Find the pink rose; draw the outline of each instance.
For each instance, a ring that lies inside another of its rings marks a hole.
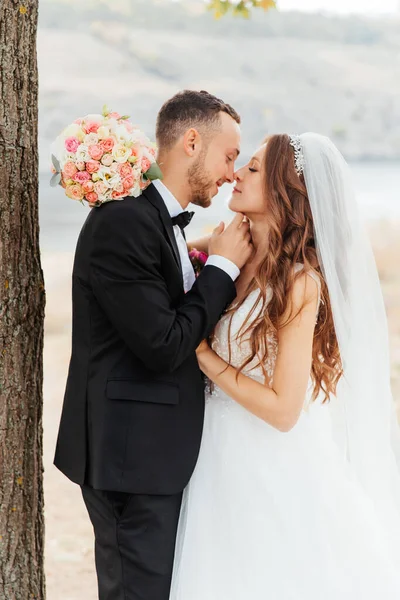
[[[156,155],[156,149],[151,147],[151,148],[148,149],[149,152],[155,159]]]
[[[135,182],[133,175],[131,175],[123,179],[123,187],[125,191],[127,191],[131,189],[134,186]]]
[[[204,265],[205,265],[208,259],[208,257],[207,253],[200,251],[198,255],[198,258],[200,262]]]
[[[132,133],[134,129],[134,127],[132,123],[126,120],[123,120],[122,122],[126,128],[129,133]]]
[[[100,167],[100,162],[99,162],[96,160],[91,160],[86,163],[86,169],[88,173],[92,174],[98,171]]]
[[[125,197],[126,193],[125,191],[120,192],[116,191],[113,191],[112,194],[112,198],[115,199],[119,199]]]
[[[74,123],[75,124],[81,125],[83,121],[83,119],[81,118],[79,118],[75,120]]]
[[[86,193],[85,198],[86,196],[86,200],[91,204],[95,204],[96,203],[98,199],[98,195],[95,192],[91,191],[93,192]]]
[[[94,183],[90,180],[88,181],[84,181],[86,182],[82,183],[82,187],[85,194],[86,195],[89,193],[93,192],[94,188]]]
[[[94,160],[100,160],[102,157],[104,153],[100,145],[98,144],[94,144],[89,146],[88,150],[90,157]]]
[[[94,192],[100,196],[104,195],[107,191],[108,189],[106,185],[101,181],[99,181],[94,184]]]
[[[85,162],[77,162],[76,164],[77,168],[81,171],[84,171],[85,169]]]
[[[143,157],[141,161],[141,168],[142,172],[146,172],[150,169],[151,165],[151,164],[150,160],[146,157]]]
[[[77,150],[80,144],[79,140],[75,137],[74,136],[66,138],[65,143],[65,147],[68,153],[75,153]]]
[[[112,112],[108,114],[108,118],[111,119],[117,119],[117,120],[121,119],[121,115],[119,113],[115,112]]]
[[[112,138],[108,138],[106,139],[101,141],[100,144],[100,145],[104,152],[105,153],[111,152],[115,144],[115,142]]]
[[[84,194],[82,187],[82,186],[77,183],[73,184],[66,187],[66,195],[70,198],[76,200],[83,200]]]
[[[74,180],[81,185],[87,182],[91,179],[91,175],[86,171],[78,171],[74,177]]]
[[[138,158],[139,154],[138,150],[136,148],[132,148],[131,151],[131,156],[132,156],[136,159]]]
[[[82,127],[86,134],[95,133],[97,133],[99,128],[100,128],[100,123],[99,123],[92,121],[86,121],[83,125]]]
[[[141,180],[139,186],[140,184],[140,189],[143,190],[144,190],[150,185],[151,181],[146,180],[146,181]]]
[[[101,162],[104,166],[110,167],[114,161],[114,159],[112,155],[108,153],[102,157]]]
[[[118,166],[118,171],[122,179],[126,179],[125,178],[133,175],[133,170],[130,164],[128,163],[123,163]]]
[[[72,161],[68,161],[64,166],[63,171],[62,169],[62,174],[65,179],[72,179],[75,175],[77,173],[77,169],[75,165]]]

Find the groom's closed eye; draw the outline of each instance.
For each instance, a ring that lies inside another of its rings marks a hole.
[[[229,148],[228,151],[229,152],[227,155],[228,160],[233,161],[237,160],[240,154],[240,150],[237,148]]]

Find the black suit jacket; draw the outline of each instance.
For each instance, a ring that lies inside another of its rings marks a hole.
[[[97,489],[149,494],[172,494],[180,492],[188,483],[198,456],[204,416],[204,387],[195,352],[200,341],[209,335],[224,310],[235,298],[235,287],[230,277],[219,268],[206,266],[189,293],[184,293],[180,261],[170,216],[160,195],[152,185],[138,198],[127,198],[91,210],[79,236],[73,270],[73,320],[72,351],[54,464],[75,483],[88,483]]]

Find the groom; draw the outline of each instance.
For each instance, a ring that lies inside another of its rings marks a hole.
[[[252,252],[248,228],[239,215],[225,230],[223,224],[215,230],[210,241],[208,262],[196,282],[188,254],[183,230],[191,215],[185,211],[189,202],[207,208],[223,183],[232,181],[240,143],[239,117],[233,108],[206,92],[183,91],[167,101],[160,110],[157,121],[158,159],[164,178],[151,184],[139,198],[128,198],[92,209],[83,227],[78,241],[73,272],[73,325],[72,352],[54,464],[80,487],[95,532],[95,554],[100,600],[168,600],[170,587],[176,534],[182,495],[196,464],[202,432],[204,405],[204,386],[194,350],[209,335],[223,312],[236,296],[234,281]]]

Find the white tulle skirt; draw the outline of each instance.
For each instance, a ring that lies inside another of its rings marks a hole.
[[[249,413],[217,389],[207,400],[203,440],[196,470],[185,492],[178,534],[171,600],[400,600],[400,553],[394,551],[390,536],[376,514],[372,503],[352,476],[346,462],[341,457],[333,440],[323,407],[319,406],[303,413],[297,425],[289,433],[281,433]]]

